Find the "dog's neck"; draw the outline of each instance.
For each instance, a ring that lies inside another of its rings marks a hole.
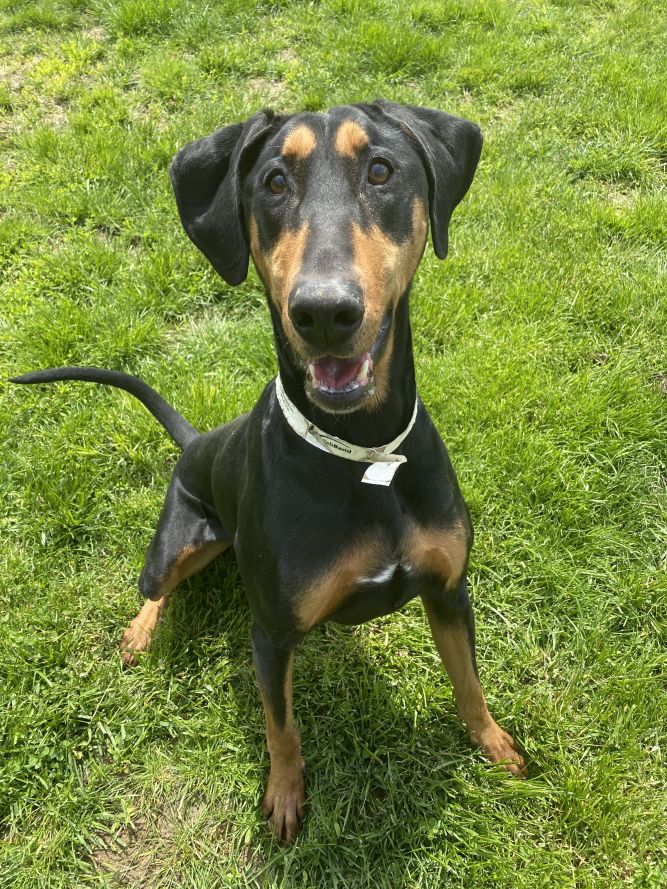
[[[394,319],[393,344],[387,376],[388,382],[384,399],[379,405],[375,403],[370,407],[362,406],[353,412],[345,414],[334,414],[323,410],[312,403],[305,393],[305,370],[294,362],[290,348],[284,336],[277,314],[271,309],[280,375],[288,398],[307,419],[324,431],[351,443],[368,447],[376,447],[388,443],[406,428],[412,416],[416,394],[416,387],[409,313],[409,291],[405,292],[397,306]]]

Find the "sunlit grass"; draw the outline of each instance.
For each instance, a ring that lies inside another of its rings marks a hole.
[[[228,288],[196,253],[179,224],[165,168],[181,144],[268,105],[286,112],[384,96],[459,112],[481,124],[487,141],[474,187],[454,217],[449,258],[443,265],[427,250],[411,300],[419,389],[447,442],[477,529],[470,574],[478,621],[480,670],[493,712],[516,736],[530,763],[528,782],[510,781],[486,765],[467,742],[419,605],[357,629],[328,627],[309,636],[296,656],[295,699],[307,765],[308,821],[294,849],[282,850],[268,839],[257,807],[268,768],[261,711],[251,672],[248,611],[231,555],[182,588],[151,652],[134,673],[121,673],[114,646],[137,606],[136,580],[176,456],[175,448],[142,407],[120,392],[73,384],[20,391],[0,382],[0,820],[0,886],[293,887],[657,887],[664,883],[665,608],[667,604],[667,435],[665,253],[667,238],[664,16],[659,5],[634,2],[379,2],[163,2],[159,0],[0,0],[0,377],[57,364],[93,364],[135,372],[154,385],[199,428],[209,428],[249,408],[275,370],[270,325],[256,273],[239,289]]]

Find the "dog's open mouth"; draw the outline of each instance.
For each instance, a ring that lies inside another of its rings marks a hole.
[[[360,356],[348,359],[326,356],[309,364],[309,369],[312,385],[315,390],[329,396],[344,395],[353,393],[360,389],[368,386],[373,376],[373,361],[369,351]]]
[[[328,410],[344,412],[354,409],[375,392],[374,373],[374,364],[382,357],[391,325],[392,317],[389,311],[383,320],[375,341],[370,350],[354,357],[340,357],[327,355],[309,362],[307,385],[310,396]]]

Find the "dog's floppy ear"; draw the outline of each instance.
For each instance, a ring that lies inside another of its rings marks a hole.
[[[448,226],[453,210],[462,199],[470,187],[481,153],[483,138],[480,128],[470,121],[433,109],[410,105],[402,105],[384,100],[378,100],[374,103],[388,117],[400,126],[416,143],[425,165],[429,187],[429,211],[433,244],[436,255],[443,260],[448,251]]]
[[[251,149],[270,129],[276,119],[272,112],[258,112],[246,122],[227,126],[211,135],[185,145],[175,156],[169,170],[180,217],[186,232],[195,245],[201,250],[224,280],[232,286],[244,282],[248,272],[249,250],[245,233],[241,202],[241,183],[244,161]]]

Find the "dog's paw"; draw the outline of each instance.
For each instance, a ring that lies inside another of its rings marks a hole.
[[[151,638],[151,633],[139,624],[136,617],[127,627],[119,644],[121,663],[124,667],[136,667],[139,661],[139,655],[147,650],[150,644]]]
[[[300,822],[303,817],[303,806],[305,797],[303,777],[299,765],[294,770],[276,775],[272,770],[261,807],[262,814],[267,818],[269,826],[275,838],[289,844],[295,840],[299,832]]]
[[[166,603],[166,596],[159,600],[146,600],[139,612],[128,625],[119,644],[121,662],[124,667],[135,667],[138,663],[138,656],[149,648],[153,634],[157,626]]]
[[[491,720],[490,724],[471,737],[474,743],[479,746],[488,760],[492,763],[501,765],[514,775],[520,777],[526,777],[525,763],[524,759],[517,751],[515,742],[512,736],[501,728],[498,724]]]

